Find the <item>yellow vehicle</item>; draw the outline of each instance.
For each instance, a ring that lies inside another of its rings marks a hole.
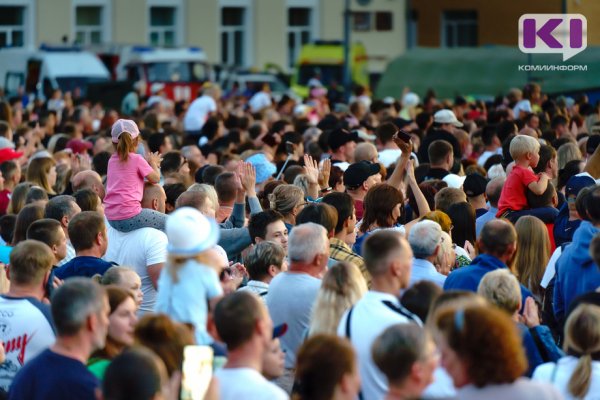
[[[329,42],[321,41],[314,42],[316,43],[304,45],[301,50],[296,65],[295,72],[292,76],[291,83],[291,87],[293,91],[303,98],[308,96],[309,92],[309,86],[315,83],[320,82],[323,86],[328,87],[334,82],[341,87],[343,83],[344,49],[342,43],[338,41]],[[367,55],[364,46],[360,43],[356,43],[351,46],[350,53],[350,74],[353,85],[360,85],[369,88],[369,76],[367,68]]]

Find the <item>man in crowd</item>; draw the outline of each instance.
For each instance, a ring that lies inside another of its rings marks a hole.
[[[278,243],[283,247],[286,252],[288,247],[288,232],[284,222],[283,216],[277,211],[269,209],[252,215],[248,224],[248,229],[253,245],[265,241],[270,241]]]
[[[287,272],[286,252],[280,244],[274,242],[264,241],[255,245],[246,256],[244,259],[244,265],[248,272],[249,276],[249,280],[246,285],[238,290],[254,292],[266,303],[266,298],[269,288],[269,284],[275,276],[282,272]]]
[[[73,193],[83,189],[90,189],[96,193],[100,198],[102,200],[104,200],[105,194],[105,189],[102,180],[101,176],[96,172],[92,170],[86,170],[79,172],[72,178],[71,182]]]
[[[5,359],[3,364],[3,372],[0,376],[0,388],[7,392],[13,379],[18,371],[28,362],[54,343],[55,339],[54,329],[49,305],[43,302],[48,296],[47,288],[50,283],[50,272],[55,259],[49,248],[44,244],[34,240],[27,240],[18,244],[10,254],[10,265],[7,272],[11,282],[9,291],[4,295],[0,296],[0,314],[4,320],[0,332],[0,339],[4,346]]]
[[[498,203],[505,181],[505,177],[496,177],[487,183],[485,191],[486,191],[486,196],[489,202],[490,206],[486,213],[476,218],[476,234],[478,238],[484,225],[489,221],[495,219],[498,211]]]
[[[286,354],[285,359],[285,374],[277,381],[278,385],[289,393],[291,392],[297,351],[304,339],[310,322],[311,310],[321,284],[321,279],[327,266],[329,251],[329,243],[326,230],[321,226],[314,223],[306,223],[295,227],[290,234],[288,251],[289,265],[288,272],[280,273],[271,281],[267,298],[267,304],[271,317],[276,326],[285,323],[289,326],[288,332],[281,340],[282,348]]]
[[[72,242],[76,252],[76,257],[58,268],[55,272],[56,277],[63,280],[74,276],[87,277],[92,277],[97,274],[102,275],[111,267],[116,264],[103,260],[102,258],[106,252],[108,246],[107,231],[103,216],[97,212],[93,211],[84,211],[75,216],[70,222],[68,228]]]
[[[399,323],[422,323],[419,319],[404,308],[397,297],[401,290],[408,287],[411,275],[412,253],[410,246],[399,232],[391,230],[384,230],[373,233],[365,240],[363,254],[367,268],[372,277],[371,289],[349,310],[341,318],[337,331],[338,335],[348,338],[356,350],[358,356],[359,368],[362,384],[362,399],[373,399],[382,398],[387,389],[386,379],[379,369],[374,364],[371,353],[371,347],[377,336],[390,326]]]
[[[454,155],[452,147],[446,140],[435,140],[429,146],[428,155],[429,157],[430,167],[422,181],[437,179],[442,179],[449,174],[454,162]]]
[[[108,245],[104,259],[120,265],[128,266],[135,270],[140,277],[142,282],[143,301],[139,309],[140,313],[152,312],[154,308],[158,278],[167,258],[167,253],[166,249],[168,241],[164,232],[153,228],[143,228],[128,232],[121,232],[109,226],[107,227]],[[160,186],[148,184],[144,189],[144,199],[152,199],[141,202],[143,206],[149,203],[158,210],[164,210],[164,192]]]
[[[31,224],[26,233],[27,239],[40,241],[48,246],[51,250],[54,256],[53,266],[57,265],[65,258],[67,251],[67,240],[61,225],[60,222],[53,219],[46,218],[36,221]]]
[[[73,197],[68,195],[59,195],[49,200],[45,207],[44,218],[50,218],[59,221],[67,239],[67,251],[66,255],[58,265],[59,266],[63,265],[75,257],[75,250],[70,240],[68,229],[69,222],[75,215],[81,212],[80,208]]]
[[[487,185],[487,179],[477,173],[473,173],[466,176],[463,186],[463,189],[467,197],[467,200],[475,210],[477,218],[487,213],[485,193]]]
[[[108,330],[110,309],[105,291],[102,287],[88,279],[75,278],[67,281],[58,288],[52,299],[52,315],[57,334],[55,343],[24,366],[14,379],[9,394],[9,399],[54,399],[93,400],[97,399],[98,379],[87,369],[86,364],[92,352],[104,347]]]
[[[288,394],[276,385],[268,381],[261,375],[263,355],[268,350],[273,339],[273,323],[266,308],[255,295],[247,292],[236,292],[225,297],[216,305],[214,313],[214,322],[220,339],[227,345],[228,353],[227,362],[222,369],[218,370],[215,375],[219,383],[219,395],[221,400],[252,399],[258,398],[273,399],[289,399]]]
[[[351,196],[354,202],[356,216],[358,220],[362,219],[364,211],[363,202],[367,192],[371,187],[382,182],[381,169],[379,164],[372,163],[364,161],[349,165],[344,174],[344,184],[346,188],[346,192]]]
[[[366,281],[368,286],[370,286],[371,277],[365,265],[363,258],[352,251],[352,247],[356,241],[357,231],[356,225],[357,221],[352,197],[348,193],[333,192],[323,197],[322,202],[330,205],[334,207],[338,214],[337,224],[334,232],[334,236],[330,238],[330,258],[337,261],[343,261],[353,263],[358,267]]]
[[[328,144],[331,150],[331,156],[332,164],[340,163],[352,163],[354,160],[354,153],[358,139],[358,135],[355,133],[351,133],[344,129],[339,128],[334,130],[329,133]]]
[[[438,254],[441,250],[442,232],[440,225],[433,221],[425,220],[417,223],[411,228],[408,238],[408,240],[414,256],[410,281],[409,286],[413,285],[417,282],[423,280],[431,281],[441,287],[443,287],[446,277],[442,274],[438,272],[434,264],[437,260]]]

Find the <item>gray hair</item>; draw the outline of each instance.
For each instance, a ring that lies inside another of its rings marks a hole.
[[[49,200],[45,207],[44,218],[49,218],[61,221],[64,216],[70,217],[71,219],[76,212],[76,208],[77,204],[75,198],[69,195],[59,195]]]
[[[300,174],[295,177],[295,178],[293,182],[293,185],[298,187],[302,190],[305,197],[308,196],[309,190],[309,179],[308,175],[304,174]]]
[[[324,227],[315,223],[309,222],[294,227],[289,234],[288,245],[288,255],[291,262],[312,262],[318,254],[330,253],[327,241],[327,233]]]
[[[212,185],[196,183],[192,185],[186,190],[189,192],[197,192],[206,193],[210,201],[213,203],[215,210],[218,210],[219,204],[218,200],[218,196],[216,190]]]
[[[257,244],[253,247],[244,259],[244,264],[248,271],[251,280],[260,280],[268,275],[269,267],[273,265],[280,269],[281,269],[286,253],[282,246],[277,243],[268,241],[264,241]]]
[[[118,285],[122,283],[123,277],[126,273],[131,272],[137,274],[137,272],[131,268],[122,266],[113,266],[108,269],[102,276],[96,274],[94,277],[98,276],[97,282],[104,286],[109,285]]]
[[[51,306],[52,315],[58,336],[71,336],[76,334],[85,326],[87,318],[93,314],[98,314],[104,307],[103,301],[106,296],[105,289],[97,283],[90,279],[84,278],[72,278],[65,281],[56,291],[52,297]]]
[[[408,239],[410,245],[413,251],[415,258],[422,259],[433,255],[441,240],[441,228],[439,224],[433,221],[425,220],[417,223],[411,228]]]

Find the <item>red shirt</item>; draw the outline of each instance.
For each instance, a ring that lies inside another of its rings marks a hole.
[[[354,200],[355,212],[357,220],[358,221],[360,221],[362,219],[364,211],[363,206],[363,201],[361,200]]]
[[[9,190],[3,189],[5,190],[0,191],[0,215],[2,215],[6,214],[7,209],[10,199],[11,193]]]
[[[507,210],[518,211],[528,208],[525,192],[529,184],[533,182],[537,182],[539,179],[531,169],[522,167],[515,165],[508,177],[502,190],[498,205],[498,212],[495,216],[499,217],[507,211]]]

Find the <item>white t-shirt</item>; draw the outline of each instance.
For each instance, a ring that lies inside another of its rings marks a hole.
[[[251,111],[255,113],[260,111],[264,108],[266,108],[272,105],[271,97],[269,93],[263,91],[259,91],[251,97],[248,103],[251,109]]]
[[[6,296],[0,296],[0,339],[4,345],[6,356],[5,362],[0,365],[0,388],[7,391],[18,371],[29,361],[55,342],[55,334],[51,322],[50,307],[35,299],[29,298],[14,298]]]
[[[287,393],[277,386],[267,380],[256,370],[249,368],[221,368],[214,373],[219,383],[220,400],[236,400],[240,399],[265,400],[280,400],[289,399]]]
[[[405,309],[394,295],[370,290],[353,307],[349,326],[350,334],[350,339],[357,353],[359,364],[359,369],[362,382],[361,392],[364,399],[383,399],[387,390],[387,380],[381,371],[377,368],[372,359],[371,348],[374,341],[385,329],[392,325],[400,323],[410,323],[414,321],[420,324],[420,320]],[[341,319],[336,333],[342,337],[347,337],[347,319],[350,311],[347,311]]]
[[[523,111],[527,113],[531,113],[532,112],[532,108],[531,103],[529,100],[525,99],[518,102],[513,109],[514,118],[518,120],[521,111]]]
[[[484,166],[486,162],[491,156],[496,155],[502,155],[502,153],[503,149],[501,147],[494,151],[484,151],[478,159],[478,165],[483,166]]]
[[[107,223],[108,241],[108,248],[106,253],[104,259],[108,261],[112,261],[122,266],[131,268],[137,272],[141,279],[142,285],[141,289],[143,293],[143,301],[140,307],[140,313],[151,312],[155,309],[156,291],[147,270],[148,266],[167,262],[167,247],[168,241],[165,233],[159,230],[152,228],[143,228],[127,233],[117,231]]]
[[[184,118],[184,130],[189,131],[198,131],[202,128],[210,113],[217,111],[217,105],[215,101],[211,96],[203,95],[192,102],[189,107]]]
[[[210,345],[213,341],[207,331],[208,301],[223,294],[218,275],[214,269],[201,264],[194,260],[189,260],[177,270],[178,282],[174,282],[169,271],[168,267],[163,268],[158,283],[158,293],[156,299],[155,312],[167,314],[176,321],[184,323],[191,323],[195,329],[196,341],[198,345]]]
[[[546,289],[551,280],[553,279],[556,273],[556,263],[562,254],[562,247],[558,246],[555,250],[548,262],[543,277],[541,281],[540,286]]]
[[[568,383],[578,363],[578,358],[571,356],[567,356],[558,360],[556,364],[552,362],[546,363],[541,365],[536,368],[531,379],[535,380],[552,383],[561,393],[566,400],[575,399],[568,390]],[[600,399],[600,361],[592,361],[592,370],[590,387],[587,394],[583,399],[587,400]]]

